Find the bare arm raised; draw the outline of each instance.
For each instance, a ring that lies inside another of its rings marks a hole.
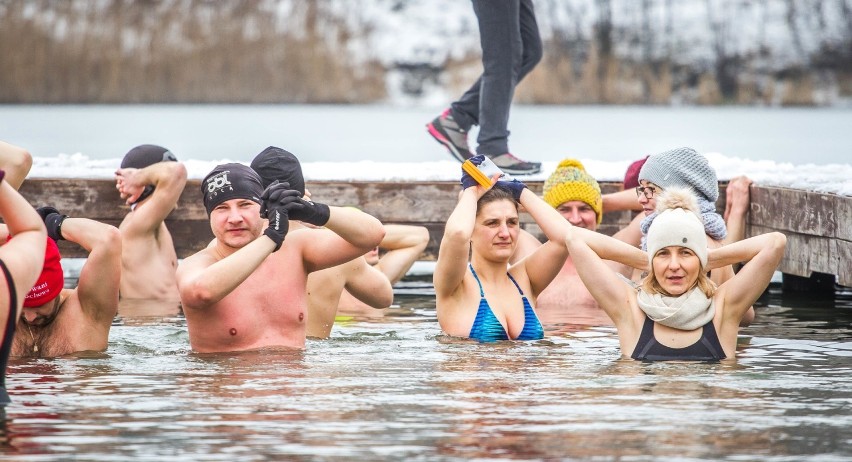
[[[324,206],[328,211],[328,218],[326,222],[309,221],[300,208],[289,208],[290,219],[303,221],[317,225],[323,225],[332,233],[311,233],[310,241],[303,246],[303,255],[307,271],[310,272],[338,265],[362,256],[380,243],[385,233],[384,229],[380,221],[372,216],[350,207],[330,207],[319,204],[309,203],[316,206]],[[310,202],[301,199],[301,203]]]
[[[115,176],[118,189],[122,198],[126,199],[127,204],[132,204],[137,201],[147,186],[153,186],[154,190],[150,197],[145,200],[145,206],[135,209],[131,219],[122,224],[122,232],[126,235],[149,235],[157,230],[160,225],[174,208],[186,184],[187,174],[185,166],[179,162],[160,162],[141,169],[127,168],[117,170]]]
[[[15,285],[15,290],[18,295],[15,313],[9,314],[16,317],[20,315],[23,297],[30,289],[36,281],[42,269],[43,258],[33,258],[33,255],[45,255],[46,232],[41,218],[25,199],[9,184],[3,180],[4,171],[0,170],[0,216],[5,221],[6,234],[13,236],[11,240],[0,245],[0,260],[5,264],[11,275]]]
[[[460,195],[458,203],[448,219],[446,223],[443,237],[440,244],[439,254],[433,274],[433,283],[437,297],[450,297],[457,291],[463,282],[466,271],[470,246],[470,241],[475,224],[477,207],[477,200],[487,191],[480,186],[465,188]]]
[[[406,273],[428,245],[429,239],[429,234],[426,227],[405,225],[389,224],[384,225],[385,235],[378,247],[386,252],[374,267],[384,273],[391,284],[398,282]]]
[[[632,189],[627,189],[614,193],[610,193],[602,195],[603,212],[631,210],[632,211],[642,211],[642,206],[636,201],[636,192]]]
[[[373,266],[369,265],[363,257],[356,259],[351,271],[347,273],[344,287],[349,293],[362,302],[374,308],[388,308],[393,302],[393,289],[390,281],[387,276]]]
[[[531,254],[512,267],[513,272],[516,266],[521,265],[529,278],[533,294],[536,298],[559,272],[568,255],[568,251],[565,245],[564,236],[570,225],[556,210],[528,189],[524,188],[520,195],[520,203],[533,218],[548,238],[548,242],[535,249]]]
[[[60,231],[62,238],[80,245],[89,252],[86,262],[80,272],[77,292],[83,312],[99,323],[111,323],[117,309],[120,277],[121,273],[121,239],[118,230],[113,226],[84,218],[67,218],[62,221]]]
[[[649,265],[646,253],[621,241],[605,235],[572,226],[565,239],[579,276],[599,305],[620,329],[631,326],[632,314],[627,310],[629,297],[633,289],[620,278],[601,258],[610,259],[638,269],[647,269]]]
[[[747,262],[737,274],[720,286],[719,293],[724,296],[726,309],[725,315],[738,324],[743,315],[760,296],[768,285],[784,253],[786,245],[786,237],[783,233],[773,232],[756,236],[715,249],[710,249],[708,253],[708,266],[713,267],[725,266],[740,262]]]
[[[32,167],[32,156],[28,151],[20,147],[16,146],[0,141],[0,169],[5,170],[5,175],[4,179],[14,190],[18,190]]]
[[[175,272],[182,304],[188,307],[198,309],[206,308],[218,302],[230,293],[250,276],[270,254],[276,248],[273,240],[265,236],[261,236],[253,241],[226,256],[218,254],[217,247],[209,247],[194,255],[185,259]]]
[[[728,232],[724,242],[726,244],[742,240],[745,236],[745,225],[746,215],[750,206],[750,187],[753,181],[745,176],[739,176],[730,180],[726,190],[726,205],[724,213],[724,219]]]

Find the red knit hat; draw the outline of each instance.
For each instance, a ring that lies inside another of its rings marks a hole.
[[[645,163],[649,156],[645,156],[645,157],[632,163],[628,168],[625,174],[623,182],[623,189],[630,189],[639,186],[639,178],[638,180],[639,173],[642,167]]]
[[[25,297],[23,305],[26,307],[37,307],[45,304],[49,302],[59,295],[64,285],[64,276],[60,261],[61,256],[58,248],[56,244],[52,239],[48,237],[45,255],[45,259],[43,269],[36,283]]]

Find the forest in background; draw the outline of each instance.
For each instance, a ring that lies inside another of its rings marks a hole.
[[[399,95],[414,101],[437,89],[453,97],[466,89],[481,71],[476,26],[469,2],[462,0],[257,0],[228,1],[190,0],[63,0],[0,0],[0,58],[5,70],[0,75],[0,103],[354,103],[393,102]],[[849,0],[535,0],[544,46],[544,59],[517,89],[516,102],[539,104],[691,104],[834,105],[852,97],[852,7]],[[424,43],[392,53],[376,45],[380,34],[391,35],[390,47],[405,47],[414,38]],[[452,18],[439,18],[460,9],[465,14],[448,33]],[[432,1],[436,17],[415,18]],[[403,27],[389,31],[385,25],[402,21]],[[430,23],[444,27],[423,33]]]

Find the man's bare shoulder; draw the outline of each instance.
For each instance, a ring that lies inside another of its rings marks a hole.
[[[183,259],[178,267],[177,271],[180,272],[183,270],[194,268],[203,268],[211,265],[218,260],[213,247],[207,247],[192,255]]]

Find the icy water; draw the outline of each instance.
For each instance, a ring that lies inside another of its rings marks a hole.
[[[13,400],[3,420],[0,460],[31,461],[67,460],[234,461],[300,460],[363,461],[572,460],[693,460],[840,461],[852,456],[852,291],[825,301],[784,295],[775,286],[758,302],[756,323],[741,331],[739,358],[735,363],[645,363],[620,359],[614,328],[582,326],[561,315],[557,321],[543,319],[548,336],[542,341],[479,344],[441,336],[435,316],[433,291],[426,282],[409,281],[397,287],[396,305],[382,316],[345,318],[335,326],[330,340],[309,340],[305,351],[260,351],[235,354],[196,354],[189,352],[185,318],[172,306],[123,306],[113,325],[107,352],[46,360],[12,360],[6,381]]]

